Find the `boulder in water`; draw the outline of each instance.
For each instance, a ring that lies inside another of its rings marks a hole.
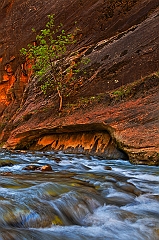
[[[39,166],[35,165],[27,165],[29,166],[25,166],[22,170],[29,170],[30,171],[39,170]]]
[[[49,165],[45,165],[41,167],[40,170],[43,171],[52,171],[52,167]]]
[[[3,161],[4,160],[0,161],[0,167],[9,167],[13,166],[13,163],[10,161],[7,160]]]
[[[109,166],[105,166],[105,170],[112,170],[112,167]]]
[[[40,166],[36,165],[30,165],[26,166],[22,169],[24,170],[35,171],[35,170],[46,171],[52,171],[52,167],[49,165]]]

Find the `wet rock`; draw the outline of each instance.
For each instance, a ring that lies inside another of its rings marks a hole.
[[[3,176],[11,176],[12,174],[12,172],[4,172],[0,174]]]
[[[134,198],[135,199],[132,195],[120,192],[116,192],[115,194],[111,194],[106,197],[106,203],[109,204],[120,206],[124,206],[133,202],[134,202]]]
[[[33,165],[27,165],[29,166],[25,166],[22,170],[29,170],[30,171],[39,170],[39,166]]]
[[[9,167],[13,166],[13,163],[10,161],[0,161],[0,167],[4,167],[8,166]]]
[[[52,171],[52,167],[49,165],[40,166],[36,165],[29,165],[25,167],[21,170],[37,171],[35,170],[44,171]]]
[[[105,178],[107,182],[116,183],[118,181],[116,179],[110,176],[106,176]]]
[[[119,187],[120,187],[120,189],[124,190],[124,191],[132,193],[136,195],[136,196],[140,196],[138,195],[142,194],[142,191],[135,187],[133,184],[129,183],[123,183],[119,182],[115,184]]]
[[[43,171],[52,171],[52,167],[49,165],[45,165],[41,167],[40,170]]]
[[[123,174],[118,172],[111,171],[110,173],[108,172],[107,171],[107,175],[113,177],[115,180],[116,178],[116,181],[126,182],[129,178]]]
[[[152,199],[153,199],[159,202],[159,194],[154,194],[156,195],[149,195],[149,198]]]
[[[108,166],[105,166],[104,169],[107,170],[112,170],[112,167]]]
[[[156,237],[156,239],[159,239],[159,228],[158,228],[154,230]]]
[[[80,167],[82,168],[80,169],[88,170],[92,169],[91,168],[83,164],[80,164],[79,168]]]
[[[61,162],[61,159],[59,158],[54,158],[53,160],[57,163]]]
[[[136,222],[137,218],[137,216],[133,213],[129,211],[123,210],[122,211],[121,207],[119,211],[117,211],[118,218],[122,220],[122,221],[125,220],[123,221],[127,220],[132,222]]]
[[[33,212],[20,213],[18,216],[16,213],[10,214],[7,216],[5,216],[5,220],[6,220],[8,226],[11,227],[16,228],[20,228],[37,227],[47,227],[51,225],[51,220],[44,215],[37,214],[36,212],[32,211]],[[11,239],[13,238],[8,238]]]

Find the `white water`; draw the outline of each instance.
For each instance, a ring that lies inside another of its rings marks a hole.
[[[29,152],[12,152],[1,151],[0,155],[0,239],[9,240],[21,240],[25,239],[46,240],[56,239],[71,240],[96,239],[106,240],[159,240],[159,168],[157,167],[131,165],[129,162],[120,160],[103,160],[98,158],[81,155],[48,152],[44,153],[37,152],[33,153]],[[25,166],[30,164],[40,166],[48,164],[52,166],[53,171],[49,172],[31,171],[23,170]],[[4,166],[2,163],[12,163],[12,166]],[[106,166],[112,167],[112,170],[105,170]]]

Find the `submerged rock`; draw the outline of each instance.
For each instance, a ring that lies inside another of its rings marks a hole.
[[[45,165],[41,167],[40,170],[43,171],[52,171],[52,167],[49,165]]]
[[[108,204],[120,206],[125,206],[125,205],[134,203],[135,199],[135,197],[134,197],[130,194],[125,193],[121,192],[116,192],[113,196],[113,193],[111,197],[111,194],[105,197],[107,205]]]
[[[112,167],[109,166],[105,166],[105,170],[112,170]]]
[[[39,170],[39,166],[33,165],[27,165],[29,166],[25,166],[22,170],[29,170],[30,171]]]
[[[136,187],[136,186],[131,183],[129,183],[117,182],[116,185],[118,187],[122,190],[126,191],[124,192],[132,193],[137,196],[141,195],[142,193],[143,192]]]
[[[2,172],[1,175],[4,176],[10,176],[14,174],[11,172]]]
[[[11,161],[5,161],[7,160],[3,161],[0,161],[0,167],[8,167],[6,166],[10,167],[14,165]]]
[[[52,167],[49,165],[40,166],[38,165],[29,165],[25,167],[21,170],[37,171],[35,170],[44,171],[52,171]]]

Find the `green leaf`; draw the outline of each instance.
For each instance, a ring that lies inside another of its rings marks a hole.
[[[71,43],[72,45],[77,41],[75,40],[77,29],[72,33],[66,34],[65,30],[60,28],[64,26],[61,24],[55,28],[54,21],[54,14],[50,14],[52,15],[48,15],[48,21],[45,28],[40,31],[40,34],[36,35],[36,39],[37,43],[36,44],[28,44],[27,48],[22,48],[20,51],[21,54],[27,57],[32,60],[32,68],[35,76],[37,76],[41,83],[41,89],[45,95],[47,94],[49,89],[53,89],[57,91],[61,91],[57,93],[59,97],[65,95],[65,96],[69,95],[70,87],[74,86],[74,83],[78,81],[76,77],[79,72],[80,74],[80,69],[78,69],[79,64],[72,64],[67,61],[67,65],[65,61],[67,55],[67,51],[70,55],[68,47]],[[82,63],[86,64],[89,62],[86,58],[82,60]],[[33,27],[32,32],[37,32]],[[73,53],[72,56],[76,56]]]

